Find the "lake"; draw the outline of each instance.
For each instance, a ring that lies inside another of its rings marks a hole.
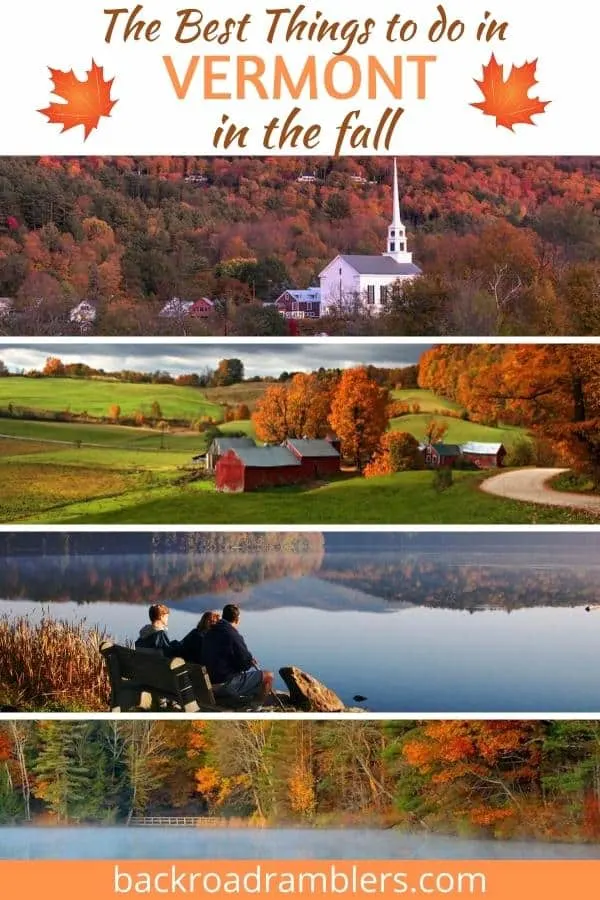
[[[249,829],[82,827],[68,828],[0,827],[0,859],[52,859],[67,860],[112,859],[300,859],[600,859],[600,845],[553,844],[540,842],[479,840],[423,834],[410,834],[397,831],[353,830]]]
[[[296,665],[328,684],[348,705],[358,705],[353,695],[367,697],[361,707],[377,713],[590,713],[600,711],[600,612],[584,611],[600,597],[600,568],[592,558],[573,562],[556,554],[508,553],[383,553],[272,554],[266,559],[244,554],[191,554],[7,558],[0,567],[0,615],[46,615],[99,627],[119,642],[133,639],[147,620],[147,605],[161,601],[172,607],[169,634],[178,639],[195,626],[202,612],[234,601],[242,607],[241,632],[263,667],[277,671],[281,666]]]

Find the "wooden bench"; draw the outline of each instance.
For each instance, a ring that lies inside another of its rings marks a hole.
[[[110,706],[112,712],[123,712],[139,709],[161,710],[165,708],[165,701],[175,704],[186,712],[217,711],[225,709],[216,705],[212,685],[205,667],[188,663],[181,658],[168,659],[156,650],[133,649],[121,646],[105,640],[99,647],[107,667],[111,689]]]

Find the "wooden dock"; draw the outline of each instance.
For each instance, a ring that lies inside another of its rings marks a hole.
[[[222,827],[226,824],[226,820],[214,817],[174,816],[133,816],[129,822],[129,826],[152,827]]]

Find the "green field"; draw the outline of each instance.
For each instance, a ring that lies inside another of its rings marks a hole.
[[[207,450],[207,438],[205,433],[189,431],[166,430],[163,435],[160,429],[138,428],[126,426],[35,421],[19,419],[0,419],[0,441],[4,436],[9,455],[13,455],[10,451],[7,435],[20,440],[20,446],[24,446],[26,441],[48,444],[57,443],[75,445],[80,441],[83,449],[89,446],[113,447],[126,450],[145,450],[185,452],[194,456]],[[253,434],[252,423],[247,420],[220,424],[219,429],[225,434],[240,433]]]
[[[416,388],[408,389],[392,390],[392,395],[393,399],[412,405],[418,403],[423,413],[432,412],[437,409],[449,409],[457,411],[462,411],[462,407],[458,404],[443,398],[430,391]]]
[[[224,495],[215,491],[211,483],[203,482],[180,485],[158,485],[143,491],[136,489],[119,497],[99,498],[87,503],[70,502],[48,515],[36,515],[20,520],[26,522],[66,524],[158,524],[245,525],[256,524],[274,526],[282,524],[313,525],[358,524],[524,524],[597,522],[599,518],[568,510],[521,503],[498,498],[477,490],[485,474],[457,471],[454,485],[440,495],[433,489],[431,472],[408,472],[373,479],[343,478],[317,488],[282,488],[245,494]]]
[[[501,426],[496,428],[458,419],[453,417],[435,416],[434,421],[447,425],[448,429],[443,438],[444,443],[459,444],[474,441],[503,443],[507,449],[514,443],[515,439],[526,436],[526,430],[512,426]],[[432,419],[431,415],[422,414],[397,417],[391,420],[391,431],[406,431],[412,434],[419,440],[424,440],[426,426]]]
[[[10,377],[0,379],[0,405],[5,407],[11,402],[17,406],[56,411],[68,410],[73,413],[87,413],[94,416],[106,416],[114,403],[120,406],[122,415],[131,415],[139,411],[149,416],[153,402],[159,403],[163,418],[183,418],[192,419],[208,416],[218,420],[222,420],[223,412],[221,404],[207,398],[203,389],[156,384],[134,384],[112,381],[86,379]]]
[[[454,486],[441,494],[434,491],[432,472],[409,472],[368,480],[348,472],[322,486],[278,488],[240,495],[227,495],[216,492],[213,480],[199,479],[191,458],[206,451],[207,435],[191,432],[166,432],[109,425],[93,425],[1,419],[0,424],[0,522],[52,524],[156,524],[243,525],[430,524],[486,523],[490,524],[598,522],[597,518],[581,513],[505,500],[478,491],[480,481],[494,473],[456,472]],[[501,441],[508,445],[524,431],[516,428],[493,428],[446,416],[449,428],[445,441]],[[394,418],[391,428],[410,431],[421,438],[428,413]],[[242,432],[252,434],[252,423],[246,421],[222,424],[223,433]],[[442,401],[430,394],[426,402],[439,407]],[[425,405],[425,397],[412,391],[415,401]]]

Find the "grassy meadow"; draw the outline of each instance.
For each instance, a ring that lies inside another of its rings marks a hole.
[[[199,418],[205,416],[221,420],[223,416],[222,404],[225,400],[208,399],[203,389],[166,384],[131,384],[109,379],[44,378],[13,377],[0,380],[0,406],[7,406],[10,401],[15,405],[34,409],[58,411],[68,410],[73,413],[87,413],[94,416],[106,416],[111,406],[116,403],[120,406],[122,415],[132,415],[139,411],[149,416],[153,402],[159,403],[163,418]]]
[[[411,405],[418,403],[423,413],[432,413],[438,410],[447,409],[458,412],[463,412],[460,405],[437,395],[433,391],[414,388],[409,389],[398,389],[391,392],[393,399]]]
[[[207,435],[173,428],[162,434],[157,429],[107,425],[0,419],[0,522],[49,524],[158,524],[297,525],[374,524],[547,523],[598,522],[584,513],[513,502],[478,491],[481,480],[494,472],[454,472],[454,484],[441,494],[433,488],[433,474],[428,471],[400,473],[367,480],[346,472],[324,484],[267,489],[242,495],[226,495],[216,492],[213,480],[200,477],[191,457],[206,451]],[[470,440],[512,442],[525,431],[515,428],[491,428],[448,416],[445,420],[449,427],[445,440],[458,443]],[[408,431],[421,439],[431,414],[423,412],[392,419],[391,428]],[[203,395],[198,389],[169,386],[120,385],[110,384],[111,400],[122,406],[121,389],[162,387],[176,395],[171,408],[175,409],[181,394]],[[420,404],[421,409],[443,409],[444,401],[429,392],[397,391],[398,399]],[[222,423],[222,433],[240,432],[253,434],[251,421]],[[27,381],[38,387],[42,380],[0,378],[0,384]],[[59,379],[79,387],[83,382]],[[55,409],[67,406],[62,397]],[[219,389],[222,400],[230,389]]]
[[[448,427],[443,439],[444,443],[459,444],[471,441],[482,442],[503,443],[508,450],[516,438],[526,437],[526,430],[513,426],[501,426],[496,428],[452,417],[434,416],[435,422],[443,422]],[[424,439],[426,427],[433,417],[429,414],[413,414],[400,417],[393,418],[390,423],[391,430],[409,432],[420,441]]]

